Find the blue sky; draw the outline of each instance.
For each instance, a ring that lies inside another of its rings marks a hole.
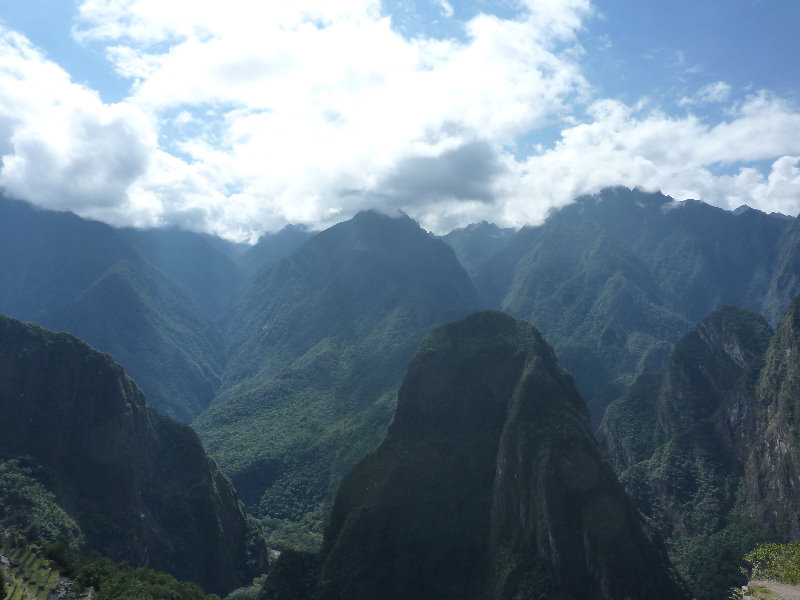
[[[648,0],[513,0],[460,2],[455,0],[307,0],[278,4],[252,0],[151,2],[147,0],[0,0],[0,187],[9,195],[119,225],[175,225],[244,240],[293,222],[322,228],[367,207],[404,211],[438,233],[482,219],[514,226],[540,222],[550,210],[610,184],[661,190],[677,199],[696,198],[730,209],[742,204],[795,215],[800,211],[800,41],[800,3],[793,0],[666,1]]]

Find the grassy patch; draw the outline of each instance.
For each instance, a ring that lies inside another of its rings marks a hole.
[[[760,586],[748,586],[747,594],[751,596],[757,600],[782,600],[782,597],[778,594],[767,588],[763,586],[759,585]]]

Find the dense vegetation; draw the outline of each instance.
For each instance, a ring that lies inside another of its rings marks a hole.
[[[791,304],[774,334],[762,316],[748,310],[727,307],[715,312],[678,342],[666,367],[658,373],[641,376],[625,395],[610,405],[598,432],[627,490],[640,509],[655,523],[668,540],[673,561],[692,586],[698,598],[719,598],[727,588],[744,583],[738,558],[758,543],[772,539],[796,539],[799,502],[792,483],[797,477],[795,457],[800,453],[795,433],[795,405],[800,382],[797,328],[800,298]]]
[[[262,598],[385,599],[555,598],[592,600],[629,597],[677,599],[685,596],[663,553],[626,497],[609,466],[603,462],[590,430],[587,411],[570,377],[557,363],[552,351],[532,325],[492,312],[476,314],[432,331],[421,344],[400,389],[396,413],[385,439],[375,453],[362,460],[345,478],[339,490],[320,555],[285,553],[264,585]]]
[[[754,579],[763,579],[776,580],[787,584],[800,585],[800,540],[786,544],[770,543],[761,544],[745,555],[744,560],[749,566],[749,578]]]
[[[6,199],[0,195],[0,312],[22,320],[35,322],[53,330],[71,332],[98,349],[110,353],[121,362],[141,386],[153,404],[167,414],[188,422],[212,401],[223,364],[220,335],[212,320],[192,299],[186,289],[167,277],[143,257],[120,232],[100,223],[82,220],[71,214],[37,210],[26,204]]]
[[[60,542],[73,551],[79,550],[84,542],[84,537],[77,522],[56,502],[55,495],[39,480],[47,478],[40,468],[37,474],[32,466],[24,466],[18,459],[0,460],[0,531],[11,530],[24,531],[32,539],[51,543]]]
[[[223,468],[230,475],[246,504],[263,519],[275,547],[318,548],[332,498],[344,472],[379,443],[394,410],[395,392],[407,363],[425,333],[433,326],[473,310],[478,305],[475,289],[449,247],[430,236],[408,217],[393,218],[369,211],[319,234],[289,256],[276,262],[254,277],[232,313],[226,336],[230,361],[216,402],[194,424]]]
[[[144,568],[135,569],[124,563],[116,563],[97,554],[83,556],[76,554],[60,544],[30,545],[18,534],[0,531],[0,553],[10,561],[8,571],[0,567],[0,599],[21,600],[28,598],[45,599],[49,597],[76,597],[92,588],[98,600],[219,600],[218,596],[205,594],[197,585],[179,581],[167,574]],[[11,585],[5,586],[6,573]]]
[[[217,595],[206,595],[200,587],[195,584],[177,580],[168,574],[145,568],[135,569],[124,563],[117,563],[99,555],[82,556],[73,554],[57,546],[47,546],[45,550],[46,555],[57,564],[61,573],[71,579],[80,590],[93,588],[97,591],[99,600],[220,600]]]

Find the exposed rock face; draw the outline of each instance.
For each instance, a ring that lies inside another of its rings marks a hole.
[[[715,598],[740,580],[739,566],[742,555],[759,541],[769,538],[786,540],[800,537],[798,487],[800,483],[800,446],[798,442],[796,408],[800,392],[800,301],[794,300],[774,334],[763,317],[745,309],[727,307],[714,312],[678,342],[666,367],[658,373],[640,376],[628,393],[610,405],[597,435],[636,505],[656,524],[669,543],[678,564],[700,598]],[[709,554],[719,563],[703,565]]]
[[[751,438],[752,450],[746,465],[746,481],[748,497],[756,517],[767,529],[782,539],[800,539],[800,298],[796,298],[792,303],[780,322],[766,355],[766,360],[756,391],[757,402],[750,416],[755,423],[755,435]]]
[[[728,308],[718,310],[678,342],[667,367],[659,373],[640,377],[625,396],[610,405],[599,431],[600,439],[640,508],[649,515],[663,512],[667,536],[675,530],[692,535],[710,524],[706,518],[699,527],[690,525],[699,487],[708,485],[726,497],[718,504],[715,530],[724,523],[743,481],[745,509],[765,532],[780,539],[800,539],[800,369],[800,297],[791,303],[773,336],[764,318],[744,309]],[[674,457],[679,453],[701,455],[681,477],[676,477]],[[713,479],[712,484],[702,473],[704,460]],[[663,480],[655,475],[667,469],[673,476]]]
[[[745,309],[726,307],[716,311],[678,341],[666,366],[658,373],[641,375],[624,396],[610,405],[598,431],[599,437],[615,467],[621,471],[651,457],[656,448],[687,433],[703,421],[710,421],[715,440],[708,440],[711,446],[721,445],[734,453],[738,452],[746,423],[747,405],[751,403],[752,386],[763,363],[763,359],[772,331],[762,316]]]
[[[531,325],[497,312],[482,312],[432,331],[419,348],[400,390],[396,413],[383,444],[348,473],[339,490],[321,553],[316,557],[292,555],[281,561],[261,594],[266,598],[290,598],[298,586],[318,582],[306,597],[363,599],[372,598],[562,598],[566,599],[679,598],[686,597],[661,548],[652,540],[639,513],[634,509],[612,471],[602,459],[590,431],[586,408],[568,373],[559,366],[551,349]]]
[[[153,411],[142,393],[110,356],[94,350],[69,334],[57,334],[0,315],[0,412],[3,432],[0,438],[0,455],[26,456],[48,470],[51,488],[60,506],[76,519],[86,537],[86,547],[136,566],[146,565],[198,583],[211,591],[223,593],[250,580],[260,557],[257,542],[248,554],[249,525],[232,486],[205,451],[193,430]]]

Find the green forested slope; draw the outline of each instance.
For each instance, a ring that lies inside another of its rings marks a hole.
[[[235,244],[207,235],[170,228],[160,229],[120,229],[118,234],[154,266],[183,287],[197,305],[210,316],[217,317],[228,309],[245,277],[238,264],[239,259],[249,248],[243,244]]]
[[[256,243],[239,256],[237,261],[244,276],[250,277],[258,273],[270,264],[288,255],[301,246],[315,234],[300,226],[288,225],[276,232],[266,232],[260,236]]]
[[[368,211],[318,234],[291,255],[271,265],[254,277],[234,310],[226,332],[228,363],[219,398],[194,424],[249,506],[281,529],[272,540],[278,545],[293,541],[285,537],[300,524],[316,534],[299,542],[313,547],[318,542],[331,498],[345,470],[378,443],[393,412],[395,390],[419,341],[432,326],[474,309],[478,304],[473,285],[448,246],[430,236],[408,217],[391,217]]]
[[[745,477],[748,500],[757,519],[772,534],[784,540],[800,540],[800,495],[797,490],[800,479],[800,296],[792,302],[779,323],[765,356],[765,364],[754,392],[755,402],[750,415],[752,433],[745,432],[748,451],[745,467]]]
[[[736,305],[759,311],[772,307],[781,313],[799,290],[795,282],[769,288],[769,281],[782,269],[794,274],[795,268],[781,258],[793,220],[752,210],[730,212],[695,201],[676,202],[666,196],[617,187],[579,200],[550,215],[542,226],[524,229],[476,275],[476,285],[487,303],[533,322],[553,344],[562,362],[573,373],[588,402],[594,420],[598,421],[606,405],[625,390],[637,374],[658,369],[666,360],[673,344],[700,319],[722,305]],[[784,282],[792,278],[785,274],[779,279]]]
[[[463,228],[455,229],[443,236],[442,240],[453,248],[460,262],[471,277],[475,277],[487,262],[507,246],[516,231],[510,228],[501,228],[494,224],[483,221]]]
[[[775,377],[776,370],[797,370],[797,356],[792,356],[786,334],[791,328],[793,308],[789,309],[775,336],[762,316],[742,308],[720,308],[680,339],[663,371],[641,376],[625,395],[610,404],[598,433],[627,490],[637,505],[667,537],[674,561],[693,586],[697,598],[721,598],[731,586],[744,584],[740,569],[741,557],[758,542],[768,538],[794,539],[798,534],[795,513],[797,505],[789,470],[798,452],[797,440],[791,436],[778,442],[774,433],[791,431],[784,418],[791,413],[780,400],[781,391],[795,379],[789,372]]]

